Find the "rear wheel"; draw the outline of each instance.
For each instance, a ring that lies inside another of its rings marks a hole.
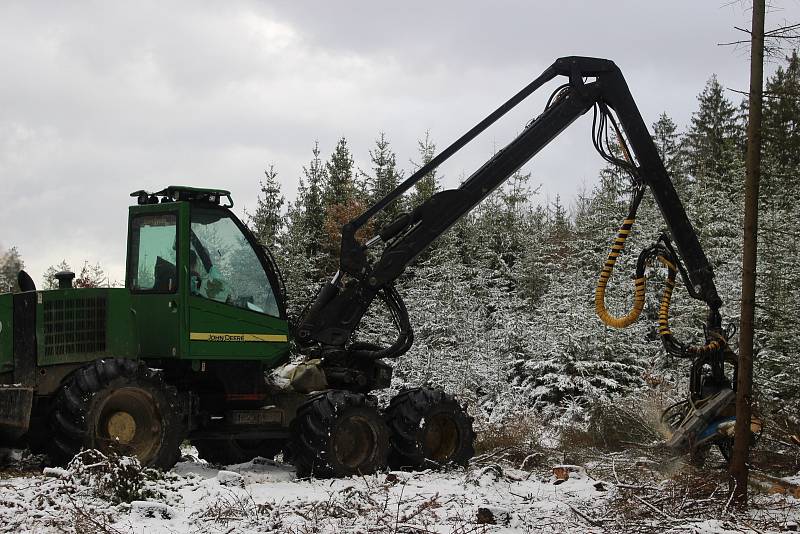
[[[256,457],[262,457],[271,459],[283,449],[283,442],[274,440],[226,439],[200,439],[191,441],[197,449],[200,457],[213,464],[227,465],[247,462]]]
[[[385,468],[389,445],[389,432],[374,403],[363,394],[333,390],[316,395],[299,408],[296,417],[292,423],[292,436],[290,444],[290,453],[299,476],[331,477],[373,473]]]
[[[52,413],[51,426],[53,433],[50,449],[51,460],[61,463],[67,462],[82,449],[93,449],[137,457],[143,465],[169,469],[178,461],[180,444],[186,433],[176,388],[164,383],[162,375],[135,361],[122,359],[110,359],[96,361],[78,370],[66,379],[57,396]]]
[[[465,466],[474,454],[473,444],[475,436],[472,426],[472,419],[455,399],[442,391],[424,388],[416,388],[402,392],[392,399],[386,413],[386,419],[391,431],[391,448],[389,458],[390,467],[398,469],[403,467],[418,468],[428,465],[441,465],[454,463]]]

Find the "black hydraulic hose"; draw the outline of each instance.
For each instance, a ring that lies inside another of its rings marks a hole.
[[[682,279],[687,290],[691,297],[698,300],[702,300],[705,302],[702,296],[695,290],[686,270],[686,269],[682,262],[678,261],[676,263]],[[671,258],[677,258],[678,256],[669,238],[665,233],[658,239],[666,248]]]
[[[387,358],[396,358],[406,353],[412,347],[414,336],[407,309],[400,295],[392,285],[387,285],[378,294],[379,298],[388,306],[394,322],[398,330],[398,337],[392,345],[382,348],[372,344],[362,343],[354,343],[348,348],[351,355],[357,358],[372,360]]]

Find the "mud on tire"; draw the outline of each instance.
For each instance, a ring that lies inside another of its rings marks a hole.
[[[49,448],[51,460],[62,464],[67,462],[82,449],[94,448],[104,452],[114,451],[120,454],[137,456],[143,465],[168,469],[176,463],[179,457],[179,446],[187,433],[176,388],[166,385],[161,374],[136,361],[124,359],[105,359],[93,362],[77,370],[66,379],[57,394],[51,416],[52,437]]]
[[[389,449],[389,434],[388,429],[374,402],[364,395],[345,391],[332,390],[315,395],[299,408],[291,426],[291,436],[289,453],[300,477],[315,476],[321,478],[373,473],[385,468]]]
[[[418,468],[455,463],[465,467],[474,454],[473,444],[475,436],[472,426],[473,420],[453,397],[440,390],[424,388],[415,388],[402,392],[393,398],[384,415],[391,432],[389,464],[393,469],[408,468]]]

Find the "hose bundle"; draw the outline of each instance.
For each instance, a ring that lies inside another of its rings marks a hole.
[[[629,313],[621,317],[611,316],[605,305],[605,290],[617,258],[621,252],[634,220],[635,211],[641,197],[637,191],[630,211],[619,231],[599,278],[595,293],[595,305],[598,316],[604,324],[616,328],[625,328],[637,320],[644,306],[646,285],[646,268],[655,260],[667,268],[667,275],[658,310],[658,333],[667,352],[674,356],[691,358],[717,352],[725,346],[726,340],[722,332],[707,332],[708,342],[702,345],[685,344],[677,340],[671,330],[669,323],[669,310],[679,271],[685,280],[688,278],[668,238],[664,235],[654,244],[646,248],[640,253],[636,266],[634,305]],[[698,298],[692,289],[688,290],[693,297]],[[687,289],[692,287],[687,283]]]
[[[702,355],[716,352],[723,348],[726,341],[722,333],[707,333],[707,338],[712,338],[703,345],[694,345],[682,343],[675,338],[669,326],[669,311],[672,294],[676,284],[676,280],[680,264],[669,246],[661,246],[657,243],[655,247],[650,247],[651,250],[645,249],[643,255],[647,252],[656,257],[659,262],[667,268],[667,276],[664,290],[661,297],[658,315],[658,333],[667,352],[673,356],[694,358]],[[662,236],[661,240],[666,240],[665,236]]]
[[[354,342],[347,348],[350,355],[359,358],[374,360],[386,358],[396,358],[407,352],[412,347],[414,336],[407,309],[402,298],[393,285],[387,285],[382,288],[378,296],[387,306],[399,336],[392,345],[382,348],[374,344],[361,342]]]
[[[680,342],[673,336],[669,326],[669,306],[679,270],[691,297],[703,300],[695,291],[684,268],[666,235],[662,235],[656,243],[644,249],[638,259],[634,282],[635,288],[633,306],[627,314],[618,317],[612,316],[605,304],[606,289],[617,259],[623,252],[625,243],[630,234],[645,189],[630,150],[616,121],[605,102],[595,104],[592,131],[593,145],[603,159],[629,174],[635,192],[628,213],[620,227],[600,274],[595,291],[595,305],[596,313],[604,324],[616,328],[624,328],[634,323],[640,316],[645,304],[646,284],[646,268],[655,258],[667,268],[668,273],[660,303],[658,317],[658,331],[667,352],[675,356],[692,358],[718,352],[725,346],[726,340],[723,332],[706,332],[708,342],[703,345],[687,345]],[[610,122],[624,159],[613,156],[608,128]]]

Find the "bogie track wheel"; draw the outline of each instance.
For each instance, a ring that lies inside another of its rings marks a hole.
[[[391,448],[388,462],[392,468],[419,468],[454,463],[465,467],[474,454],[473,444],[475,436],[472,425],[473,420],[453,397],[440,390],[424,388],[414,388],[400,393],[392,399],[385,415],[391,434]]]
[[[332,390],[313,396],[299,408],[291,426],[290,455],[300,477],[314,476],[323,478],[375,473],[385,468],[389,449],[389,431],[374,402],[365,395],[346,391]]]
[[[65,379],[57,395],[51,415],[52,438],[49,451],[52,461],[59,463],[67,462],[82,449],[94,449],[137,457],[142,465],[169,469],[178,461],[180,445],[186,434],[184,418],[181,411],[177,390],[164,382],[161,374],[136,361],[123,359],[105,359],[93,362],[79,369]]]

